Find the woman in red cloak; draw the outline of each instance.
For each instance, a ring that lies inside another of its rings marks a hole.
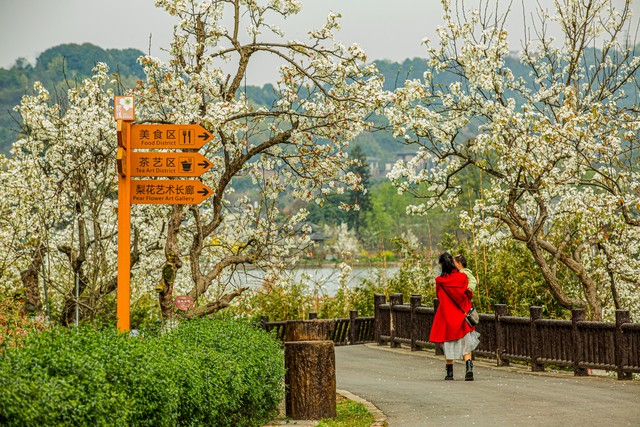
[[[464,359],[466,363],[466,370],[465,381],[473,381],[473,365],[471,359],[471,353],[479,345],[479,333],[465,321],[466,313],[471,309],[471,301],[467,293],[468,281],[466,274],[459,272],[455,267],[453,257],[446,251],[438,257],[441,268],[441,275],[436,278],[436,295],[439,301],[439,305],[434,318],[429,340],[434,343],[442,343],[446,361],[446,375],[445,380],[453,380],[453,359]]]

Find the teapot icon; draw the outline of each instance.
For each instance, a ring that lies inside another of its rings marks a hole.
[[[191,172],[193,163],[193,157],[184,157],[179,159],[180,168],[181,172]]]

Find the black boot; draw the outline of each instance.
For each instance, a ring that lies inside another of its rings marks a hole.
[[[454,379],[453,374],[453,364],[446,364],[446,377],[443,379],[448,380],[452,380]]]
[[[474,380],[473,373],[473,364],[472,360],[466,360],[466,368],[465,381],[472,381]]]

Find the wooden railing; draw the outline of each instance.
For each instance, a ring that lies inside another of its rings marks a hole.
[[[497,303],[492,314],[481,313],[477,330],[481,334],[480,343],[473,355],[495,358],[498,366],[506,366],[512,361],[522,361],[530,364],[532,371],[544,371],[546,365],[569,367],[579,376],[587,375],[589,369],[600,369],[617,372],[618,379],[631,379],[633,373],[640,373],[640,323],[631,323],[628,311],[616,310],[616,323],[585,321],[585,310],[573,309],[571,320],[542,319],[542,307],[530,307],[530,318],[508,316],[508,306]],[[357,311],[351,311],[349,318],[334,319],[334,327],[331,338],[336,345],[350,345],[371,342],[398,348],[403,344],[408,345],[412,351],[430,347],[439,355],[443,354],[441,346],[428,341],[439,300],[434,300],[433,307],[422,306],[421,295],[412,295],[409,304],[403,304],[402,294],[392,294],[388,303],[384,295],[376,294],[374,300],[375,309],[374,317],[357,317]],[[266,316],[261,319],[261,326],[268,331],[273,331],[280,340],[284,339],[287,321],[270,322]],[[309,313],[309,320],[317,317],[315,313]]]
[[[532,371],[544,371],[545,367],[550,365],[571,367],[576,375],[587,375],[589,368],[616,371],[619,379],[632,379],[632,373],[640,373],[640,323],[630,323],[629,311],[616,310],[616,323],[585,321],[585,310],[573,309],[571,320],[542,319],[542,307],[530,307],[530,318],[508,316],[508,306],[499,304],[494,307],[494,314],[480,314],[481,323],[476,328],[481,335],[480,344],[474,354],[497,359],[497,366],[509,365],[510,361],[522,361],[530,363]],[[375,328],[374,339],[380,346],[389,343],[393,348],[404,344],[409,345],[412,351],[426,347],[435,348],[436,354],[442,354],[442,348],[427,341],[438,304],[434,299],[434,308],[421,306],[421,295],[412,295],[410,304],[403,304],[402,294],[393,294],[388,304],[384,295],[376,294],[375,299]]]
[[[340,318],[334,319],[334,326],[331,338],[336,345],[347,345],[362,344],[368,342],[374,342],[374,317],[357,317],[357,311],[351,310],[349,318]],[[262,316],[261,325],[266,331],[273,331],[278,339],[283,340],[286,332],[287,322],[283,321],[270,322],[267,316]],[[313,319],[317,318],[316,313],[309,313],[309,319]]]

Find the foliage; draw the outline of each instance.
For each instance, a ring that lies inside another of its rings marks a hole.
[[[44,321],[40,319],[34,319],[28,316],[24,312],[24,304],[19,300],[13,297],[0,293],[0,354],[5,348],[16,347],[29,334],[44,330],[45,326]]]
[[[403,254],[403,260],[398,271],[388,282],[385,292],[386,295],[397,293],[403,294],[404,301],[409,301],[411,294],[419,294],[423,296],[423,301],[427,302],[435,296],[434,281],[434,273],[433,264],[429,262],[429,256],[425,254],[415,240],[407,239],[405,236],[394,239],[397,249]]]
[[[355,230],[350,228],[347,223],[341,223],[335,226],[325,225],[324,232],[327,237],[325,244],[325,249],[327,252],[327,256],[331,255],[333,259],[340,260],[352,260],[357,257],[360,252],[360,243],[357,237]]]
[[[351,310],[356,310],[360,316],[368,315],[361,309],[369,305],[368,296],[364,293],[359,291],[358,288],[352,290],[349,284],[352,269],[347,263],[341,263],[337,266],[339,269],[339,275],[338,280],[339,286],[334,296],[324,295],[323,299],[321,300],[319,310],[316,311],[320,318],[349,318]]]
[[[131,319],[130,323],[132,328],[137,329],[142,329],[163,323],[158,300],[149,294],[144,294],[132,302],[130,312]]]
[[[348,318],[350,310],[356,310],[359,316],[374,316],[374,294],[384,294],[389,299],[390,295],[397,293],[403,294],[404,301],[407,302],[412,294],[419,294],[423,296],[422,303],[428,306],[435,296],[433,281],[434,276],[433,267],[429,262],[415,239],[407,239],[402,237],[394,240],[398,250],[401,254],[402,260],[397,271],[389,277],[385,267],[375,270],[375,277],[363,279],[360,283],[353,287],[347,286],[346,278],[343,278],[335,296],[323,299],[321,304],[320,317],[325,318]]]
[[[463,2],[443,0],[445,25],[438,29],[438,41],[426,41],[431,69],[420,79],[406,80],[404,87],[395,91],[387,116],[398,138],[417,147],[418,155],[409,162],[398,162],[389,176],[398,188],[423,199],[409,212],[422,215],[435,205],[447,209],[457,206],[463,189],[459,175],[467,169],[478,169],[487,181],[472,209],[461,214],[462,224],[480,243],[495,247],[505,240],[524,242],[554,299],[565,308],[587,307],[591,319],[600,320],[604,312],[636,300],[640,267],[640,205],[637,134],[640,129],[636,108],[627,98],[627,89],[636,90],[640,59],[627,39],[626,29],[630,18],[630,1],[613,10],[607,0],[557,1],[555,14],[539,11],[536,39],[526,34],[519,60],[529,71],[530,79],[520,78],[509,66],[512,54],[503,20],[509,9],[486,7],[468,11]],[[550,25],[559,25],[564,36],[555,44],[544,30]],[[437,80],[443,73],[456,78],[444,84]],[[597,42],[602,49],[592,49]]]
[[[493,313],[495,304],[506,304],[511,314],[516,316],[529,317],[529,306],[541,306],[546,318],[565,318],[569,315],[565,309],[557,303],[546,287],[545,281],[538,269],[531,255],[523,244],[519,242],[506,241],[498,247],[479,245],[473,241],[456,239],[452,234],[445,236],[442,245],[452,254],[463,254],[467,260],[467,267],[471,269],[478,280],[477,288],[474,294],[474,304],[480,313]]]
[[[309,220],[315,223],[325,225],[332,224],[345,224],[348,228],[353,229],[357,237],[361,240],[360,229],[363,222],[364,215],[372,210],[370,190],[370,169],[367,163],[367,158],[360,144],[356,144],[350,153],[350,162],[346,170],[359,178],[361,184],[359,188],[346,190],[343,194],[338,194],[326,197],[326,201],[321,205],[311,204],[309,207]]]
[[[318,427],[369,427],[373,421],[373,417],[363,405],[354,401],[345,399],[337,402],[336,407],[336,417],[319,420]]]
[[[313,311],[313,296],[308,286],[302,281],[297,281],[290,277],[286,277],[279,280],[264,282],[261,288],[248,290],[238,297],[235,303],[228,311],[237,315],[248,317],[254,320],[258,320],[263,316],[268,316],[270,321],[279,321],[301,319],[306,319],[309,312]]]
[[[350,310],[357,310],[360,315],[373,315],[373,293],[359,286],[352,288],[348,285],[352,268],[344,262],[337,265],[339,286],[334,296],[330,296],[326,290],[326,281],[334,278],[319,278],[305,273],[298,279],[288,276],[284,276],[273,282],[265,282],[259,289],[250,289],[238,297],[235,302],[227,311],[235,316],[244,317],[257,321],[263,316],[267,316],[270,321],[279,321],[301,319],[306,319],[312,311],[320,318],[348,318]]]
[[[439,209],[434,209],[427,218],[408,215],[409,209],[415,202],[415,198],[409,194],[400,194],[390,181],[385,180],[373,183],[370,190],[372,207],[371,212],[364,216],[364,224],[360,233],[365,247],[370,250],[375,249],[381,252],[388,250],[396,250],[397,246],[393,243],[393,239],[399,236],[410,234],[415,235],[421,245],[429,250],[434,250],[441,239],[444,231],[459,227],[458,223],[452,222],[453,214]]]
[[[112,329],[100,330],[84,327],[73,329],[58,328],[28,337],[20,348],[8,349],[0,358],[0,422],[5,425],[86,425],[177,426],[181,425],[258,426],[269,417],[282,398],[283,358],[279,344],[265,333],[238,321],[200,319],[179,324],[176,328],[157,335],[148,335],[141,339],[118,333]]]

